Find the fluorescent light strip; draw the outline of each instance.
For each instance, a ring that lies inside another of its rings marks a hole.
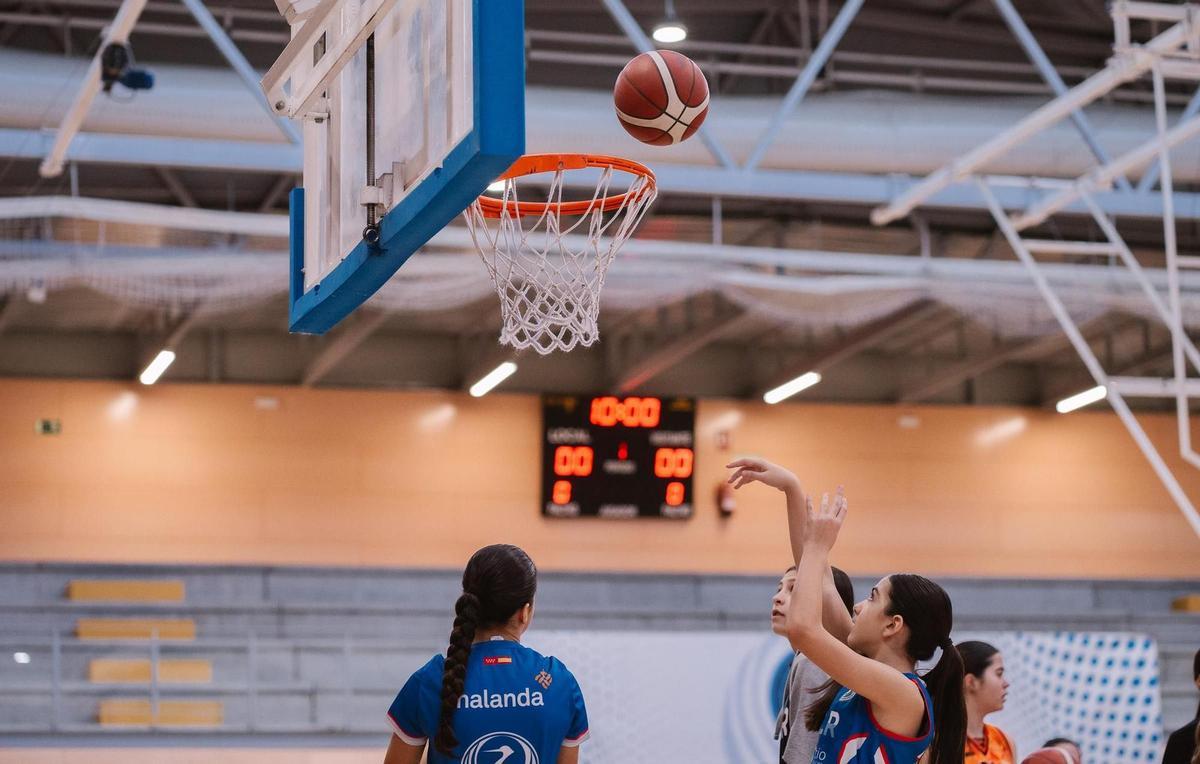
[[[1059,401],[1056,405],[1056,410],[1061,414],[1066,414],[1094,403],[1103,400],[1107,397],[1107,389],[1103,386],[1096,386]]]
[[[177,356],[173,350],[165,349],[160,351],[156,357],[149,364],[139,377],[140,382],[145,385],[153,385],[171,365]]]
[[[517,370],[517,366],[514,362],[506,361],[501,364],[469,388],[470,395],[477,398],[485,395],[510,376]]]
[[[794,395],[819,383],[822,378],[821,374],[815,371],[810,371],[765,393],[762,399],[769,404],[776,404]]]

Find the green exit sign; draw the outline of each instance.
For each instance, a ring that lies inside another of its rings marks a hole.
[[[40,419],[36,421],[35,432],[41,435],[59,435],[61,432],[61,421],[57,419]]]

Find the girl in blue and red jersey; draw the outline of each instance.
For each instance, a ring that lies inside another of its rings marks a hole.
[[[826,493],[816,509],[806,497],[795,474],[762,459],[740,459],[727,466],[735,470],[729,480],[737,488],[755,481],[780,489],[787,498],[789,529],[799,569],[787,615],[788,639],[832,679],[827,689],[807,710],[807,727],[820,733],[813,764],[963,764],[966,717],[963,693],[963,664],[950,635],[953,623],[951,600],[940,585],[914,574],[894,574],[880,580],[865,599],[855,605],[852,623],[828,629],[822,618],[823,606],[826,620],[838,610],[827,605],[836,595],[831,584],[829,557],[849,508],[841,489],[832,498]],[[916,662],[931,660],[940,652],[936,665],[921,677],[916,674]]]

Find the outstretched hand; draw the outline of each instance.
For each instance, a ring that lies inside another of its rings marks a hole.
[[[808,516],[806,546],[828,550],[833,548],[848,512],[848,502],[840,485],[835,495],[831,498],[828,493],[823,494],[819,507],[815,508],[810,497],[807,501]]]
[[[726,468],[734,470],[727,481],[736,489],[753,482],[758,482],[780,490],[786,490],[799,487],[799,481],[795,474],[780,466],[761,458],[755,457],[744,457],[727,464]]]

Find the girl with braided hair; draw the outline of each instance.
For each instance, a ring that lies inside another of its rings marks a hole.
[[[531,622],[537,582],[536,566],[524,551],[512,545],[499,544],[481,548],[471,557],[463,573],[462,592],[455,604],[455,618],[446,656],[437,655],[409,678],[387,713],[394,732],[383,764],[417,764],[432,737],[428,764],[576,764],[579,745],[588,737],[588,722],[582,694],[573,674],[558,659],[543,656],[519,643]]]
[[[963,692],[963,664],[951,638],[953,617],[951,600],[941,586],[919,575],[897,573],[881,579],[855,607],[849,629],[836,618],[837,608],[822,607],[832,592],[829,556],[848,513],[848,505],[840,488],[834,497],[825,494],[815,510],[793,472],[761,459],[747,458],[732,462],[730,482],[737,488],[756,481],[785,493],[790,535],[798,570],[786,618],[786,631],[794,646],[832,679],[820,699],[808,707],[806,726],[819,733],[813,761],[825,764],[963,764],[967,720]],[[917,663],[937,658],[936,664],[922,676],[916,674]]]

